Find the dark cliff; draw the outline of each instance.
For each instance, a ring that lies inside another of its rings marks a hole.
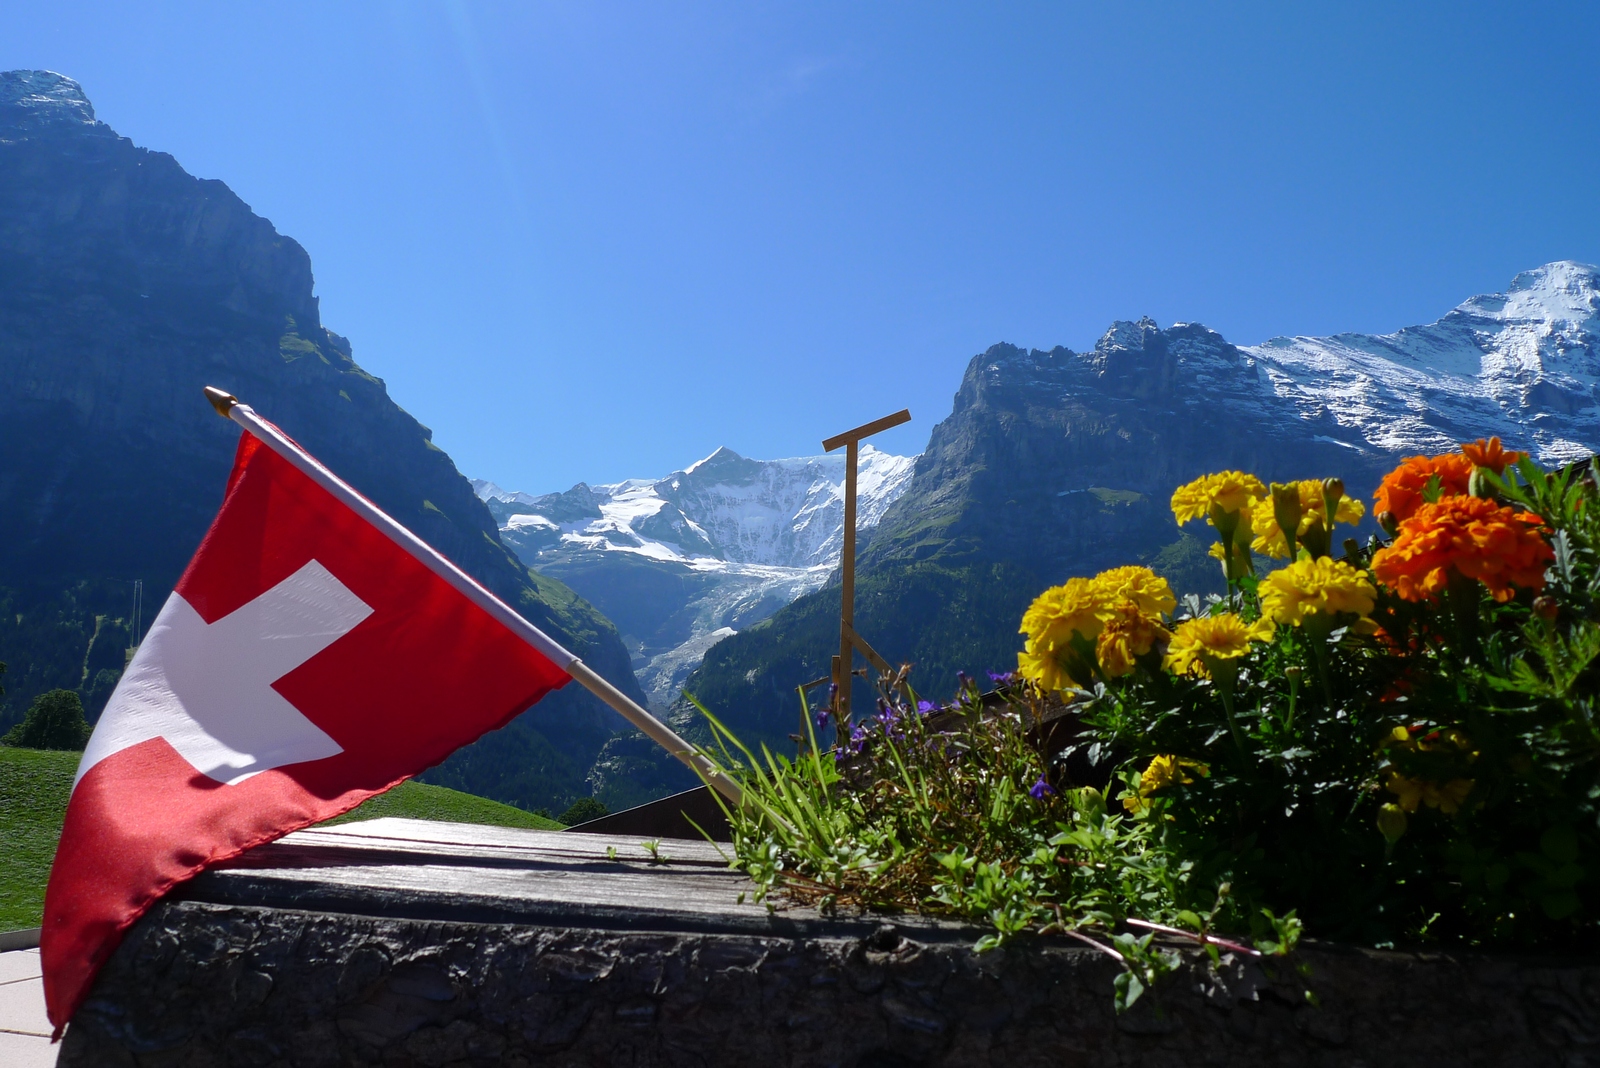
[[[137,147],[98,121],[75,82],[46,72],[0,73],[0,546],[0,580],[18,621],[0,629],[0,659],[11,662],[10,717],[31,686],[92,686],[91,670],[120,669],[129,580],[145,580],[152,615],[193,551],[219,503],[238,429],[216,417],[199,395],[202,385],[218,385],[246,399],[374,501],[631,694],[640,696],[624,649],[611,623],[562,584],[531,572],[501,545],[491,515],[425,428],[389,398],[382,383],[353,361],[350,343],[321,325],[308,253],[250,210],[223,182],[192,178],[171,156]],[[557,804],[588,791],[582,776],[618,720],[573,686],[430,773],[431,780],[525,804]],[[77,622],[70,668],[84,664],[79,678],[55,678],[32,663],[48,646],[27,618],[65,633]]]

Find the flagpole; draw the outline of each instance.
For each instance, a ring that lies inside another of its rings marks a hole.
[[[218,414],[233,421],[357,513],[480,608],[487,612],[692,770],[736,806],[744,803],[740,786],[719,772],[715,765],[667,726],[438,552],[351,487],[237,397],[207,385],[205,395]]]

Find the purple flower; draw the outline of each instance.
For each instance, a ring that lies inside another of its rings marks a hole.
[[[958,687],[964,691],[971,681],[969,676],[963,671],[958,671],[957,675]]]
[[[826,727],[829,721],[832,709],[828,707],[823,707],[816,712],[815,719],[817,728],[821,729]]]
[[[937,707],[932,702],[925,700],[919,700],[917,703],[917,711],[919,714],[926,715],[937,710]]]
[[[867,733],[864,727],[860,725],[857,725],[852,728],[850,735],[850,746],[854,751],[858,753],[862,752],[865,748],[867,737]]]
[[[1045,776],[1041,775],[1037,782],[1030,788],[1029,793],[1032,798],[1036,800],[1041,800],[1047,796],[1056,794],[1056,791],[1048,782]]]
[[[988,672],[988,676],[991,681],[998,686],[1010,686],[1015,680],[1015,672],[1004,672],[1000,673]]]

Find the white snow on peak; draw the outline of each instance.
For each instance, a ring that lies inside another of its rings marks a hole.
[[[538,497],[509,492],[488,481],[472,480],[480,499],[500,502],[502,512],[537,515],[560,529],[560,540],[541,547],[629,552],[660,560],[678,560],[700,569],[719,570],[729,565],[826,570],[836,566],[842,546],[844,459],[842,454],[757,461],[724,448],[660,480],[635,479]],[[907,486],[916,458],[892,455],[863,444],[858,461],[857,529],[871,529]],[[526,534],[540,526],[524,516],[512,514],[501,529]],[[596,514],[571,516],[572,494],[587,493]]]
[[[665,711],[709,646],[826,583],[842,551],[844,454],[757,461],[723,448],[661,479],[637,479],[540,496],[508,492],[488,481],[473,480],[473,488],[499,518],[502,538],[524,562],[538,569],[552,567],[583,589],[582,576],[603,568],[638,564],[641,557],[679,575],[685,567],[696,573],[695,581],[682,583],[682,600],[667,607],[683,627],[671,637],[624,634],[641,683],[654,706]],[[908,485],[916,460],[862,445],[858,461],[857,528],[869,531]]]
[[[1307,417],[1328,414],[1382,449],[1406,452],[1444,451],[1461,441],[1498,433],[1511,446],[1530,449],[1543,462],[1561,462],[1589,456],[1600,443],[1600,268],[1571,261],[1559,261],[1516,275],[1505,293],[1474,296],[1435,322],[1382,335],[1342,334],[1326,337],[1276,338],[1241,351],[1257,359],[1274,392],[1293,401]]]

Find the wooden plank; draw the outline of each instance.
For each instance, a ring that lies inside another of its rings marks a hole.
[[[911,415],[908,408],[886,416],[824,440],[821,445],[826,453],[848,443],[856,442],[882,431],[910,421]]]
[[[178,895],[181,899],[211,903],[471,923],[509,923],[626,930],[737,932],[792,935],[867,930],[882,920],[874,917],[838,918],[775,901],[776,911],[753,901],[755,887],[709,843],[677,839],[660,840],[655,859],[642,843],[614,836],[515,829],[387,818],[299,832],[253,850],[190,881]],[[969,927],[923,918],[896,917],[896,924],[926,932],[934,938],[976,938]]]
[[[881,675],[893,677],[895,672],[885,659],[872,648],[852,627],[846,626],[845,630],[849,639],[853,644]]]

